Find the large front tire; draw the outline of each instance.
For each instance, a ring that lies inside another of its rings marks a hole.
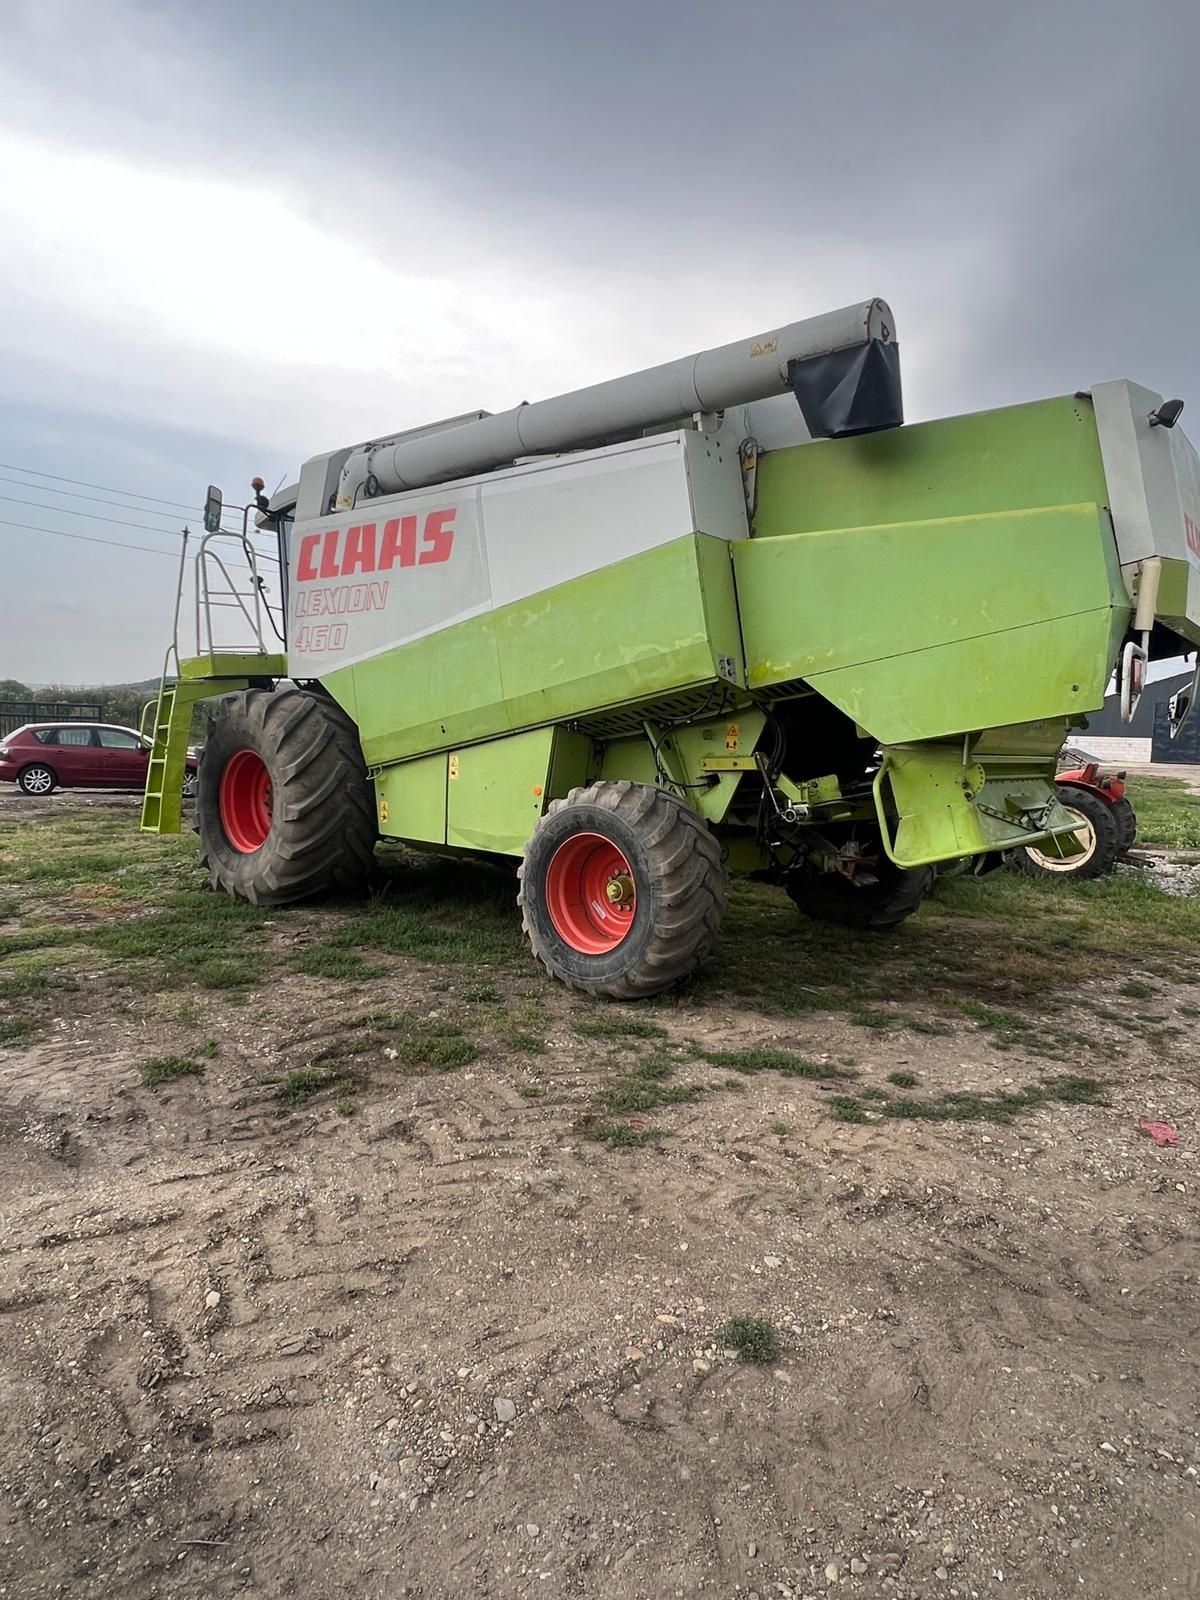
[[[601,781],[575,790],[564,800],[553,802],[529,841],[519,873],[519,899],[525,932],[536,958],[552,977],[593,996],[621,1000],[643,998],[662,992],[697,969],[715,947],[727,896],[727,882],[717,843],[706,823],[689,805],[666,791],[626,781]]]
[[[200,763],[196,816],[203,855],[214,887],[257,905],[279,906],[329,893],[345,893],[359,888],[371,870],[376,830],[374,808],[357,732],[349,717],[330,699],[294,688],[252,689],[218,701]]]

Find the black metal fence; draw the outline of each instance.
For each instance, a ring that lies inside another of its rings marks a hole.
[[[30,723],[66,722],[71,721],[100,721],[102,714],[101,704],[80,704],[76,703],[0,700],[0,737]]]

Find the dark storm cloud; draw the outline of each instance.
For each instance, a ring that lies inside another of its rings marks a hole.
[[[141,328],[107,320],[86,248],[78,260],[48,230],[37,269],[25,273],[11,237],[8,306],[21,306],[21,326],[0,330],[10,389],[41,407],[25,434],[29,459],[54,471],[54,408],[73,452],[102,481],[148,482],[146,441],[164,421],[177,435],[155,446],[176,497],[224,473],[292,473],[305,452],[479,404],[495,407],[632,368],[877,292],[893,301],[902,338],[910,416],[1007,403],[1123,374],[1200,403],[1200,363],[1190,310],[1200,238],[1200,189],[1190,145],[1200,40],[1200,4],[1175,0],[1131,6],[1095,0],[1008,4],[655,4],[319,3],[315,0],[164,0],[96,6],[72,0],[32,0],[13,9],[0,70],[0,129],[86,155],[105,152],[146,175],[149,205],[196,187],[195,224],[181,268],[178,217],[165,219],[153,315]],[[286,317],[256,341],[232,253],[292,290]],[[133,237],[153,251],[156,219],[139,211],[134,185],[128,207],[98,221],[97,245]],[[69,181],[26,207],[22,227],[78,208]],[[43,259],[79,287],[39,307]],[[232,299],[213,301],[202,263],[220,259]],[[214,458],[195,442],[202,434],[244,437]],[[404,318],[396,297],[439,308]],[[338,276],[347,253],[366,269]]]

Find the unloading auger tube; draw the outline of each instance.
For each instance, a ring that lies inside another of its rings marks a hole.
[[[875,431],[902,423],[898,346],[892,314],[885,301],[875,298],[668,363],[494,415],[476,414],[473,419],[357,448],[342,468],[334,509],[352,509],[361,496],[387,495],[494,470],[527,456],[595,447],[699,413],[712,413],[793,391],[813,437],[823,438]]]

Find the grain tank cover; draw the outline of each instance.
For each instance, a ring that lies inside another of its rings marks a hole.
[[[362,496],[387,495],[491,471],[526,457],[599,447],[701,413],[715,413],[791,391],[797,397],[810,433],[817,438],[878,430],[902,423],[899,363],[894,320],[886,302],[876,298],[606,382],[454,427],[362,447],[351,454],[342,468],[335,509],[353,509]]]

